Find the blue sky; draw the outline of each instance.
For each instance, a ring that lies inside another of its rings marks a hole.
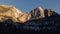
[[[35,8],[39,6],[40,6],[44,9],[47,8],[51,8],[56,12],[60,14],[60,0],[0,0],[0,4],[5,4],[12,5],[21,10],[24,12],[26,12],[30,11]]]

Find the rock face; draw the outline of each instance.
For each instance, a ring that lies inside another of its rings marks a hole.
[[[31,20],[39,19],[42,18],[49,17],[53,15],[59,15],[57,13],[50,9],[43,9],[40,7],[38,7],[34,9],[30,12],[31,16]]]
[[[18,22],[23,23],[29,20],[34,20],[47,17],[54,15],[56,15],[58,14],[54,12],[50,9],[44,9],[46,10],[42,9],[44,8],[38,7],[34,9],[30,12],[24,13],[20,10],[19,10],[13,6],[9,5],[0,5],[0,22],[2,22],[8,19],[10,19],[15,22]]]
[[[37,8],[31,11],[31,18],[41,18],[46,17],[44,15],[44,11],[41,7],[37,7]]]
[[[59,14],[55,12],[50,9],[46,9],[44,10],[40,7],[39,7],[35,9],[30,12],[25,13],[21,13],[23,12],[14,7],[9,5],[0,5],[0,21],[3,21],[1,22],[0,23],[0,33],[4,34],[2,33],[8,34],[6,33],[11,34],[18,34],[23,33],[21,34],[25,33],[24,34],[26,33],[31,34],[40,34],[40,32],[43,34],[47,33],[51,34],[49,33],[54,33],[55,34],[56,32],[60,32],[60,15]],[[22,23],[23,23],[23,24],[22,25]]]
[[[37,7],[37,8],[33,10],[30,12],[31,16],[32,21],[33,20],[41,18],[49,17],[50,16],[55,15],[55,13],[50,9],[42,9],[41,7]]]
[[[44,12],[45,17],[52,16],[53,15],[53,11],[50,9],[45,9]]]
[[[13,6],[9,5],[0,5],[0,22],[2,22],[8,19],[10,19],[14,22],[18,22],[22,23],[26,22],[29,18],[28,15],[29,17],[29,13],[23,13],[21,12],[23,11],[19,10]]]
[[[24,14],[20,17],[18,17],[18,21],[23,23],[29,20],[30,18],[29,14],[30,15],[29,13],[26,13]]]
[[[17,18],[23,14],[21,10],[19,10],[16,8],[12,6],[8,5],[0,5],[0,20],[1,22],[7,19],[12,19],[15,23],[17,20]]]

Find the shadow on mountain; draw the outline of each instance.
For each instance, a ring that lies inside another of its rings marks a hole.
[[[44,34],[48,33],[46,34],[54,33],[55,33],[55,34],[60,32],[60,15],[56,16],[52,16],[40,19],[34,20],[30,20],[22,24],[17,22],[15,23],[11,20],[9,19],[3,22],[0,22],[0,33],[5,34],[3,33],[8,34],[26,34],[24,33],[29,34],[41,34],[39,33]]]

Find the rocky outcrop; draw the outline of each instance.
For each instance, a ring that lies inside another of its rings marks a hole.
[[[37,7],[37,8],[31,11],[31,18],[41,18],[46,17],[44,15],[44,11],[41,7]]]
[[[25,33],[28,34],[40,34],[40,32],[43,34],[47,33],[51,34],[49,33],[54,33],[55,34],[59,32],[60,32],[60,15],[59,14],[55,12],[50,9],[46,9],[44,10],[40,7],[39,7],[35,9],[30,12],[25,13],[21,13],[23,12],[14,7],[9,5],[0,5],[0,33],[4,34],[2,33],[8,34],[6,33],[11,34],[22,34],[20,33],[25,34]],[[23,24],[22,25],[22,23],[23,23]]]
[[[17,9],[17,8],[14,7],[9,5],[0,5],[0,21],[3,21],[7,19],[11,19],[15,22],[17,22],[17,18],[22,15],[23,15],[22,11]]]
[[[45,17],[52,16],[53,15],[53,11],[50,9],[45,9],[44,12]]]
[[[24,13],[20,10],[13,6],[9,5],[0,5],[0,22],[2,22],[8,19],[10,19],[15,22],[25,23],[26,21],[31,20],[41,19],[42,18],[49,17],[53,15],[58,15],[58,14],[54,12],[50,9],[45,9],[45,11],[42,7],[38,7],[34,9],[30,12]]]
[[[41,7],[37,7],[37,8],[33,10],[30,12],[31,16],[31,20],[39,19],[42,18],[48,17],[56,14],[50,9],[42,9]]]
[[[18,17],[18,21],[23,23],[29,20],[30,18],[30,14],[28,13],[23,14],[21,17]]]

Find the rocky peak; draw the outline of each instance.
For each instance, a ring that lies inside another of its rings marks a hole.
[[[2,22],[8,19],[10,19],[14,22],[24,23],[29,20],[34,20],[47,17],[54,15],[56,15],[58,14],[54,12],[50,9],[45,9],[45,11],[42,7],[38,7],[34,9],[30,12],[24,13],[20,10],[13,6],[9,5],[0,5],[0,23],[2,20]]]
[[[45,17],[44,14],[44,9],[41,7],[37,7],[37,13],[39,10],[40,16],[38,17],[42,18]]]
[[[31,14],[31,19],[36,19],[48,17],[54,15],[59,15],[51,9],[43,9],[42,7],[38,7],[34,9],[30,12]]]
[[[43,18],[44,16],[44,11],[41,7],[37,7],[37,8],[32,10],[31,13],[31,18]]]

